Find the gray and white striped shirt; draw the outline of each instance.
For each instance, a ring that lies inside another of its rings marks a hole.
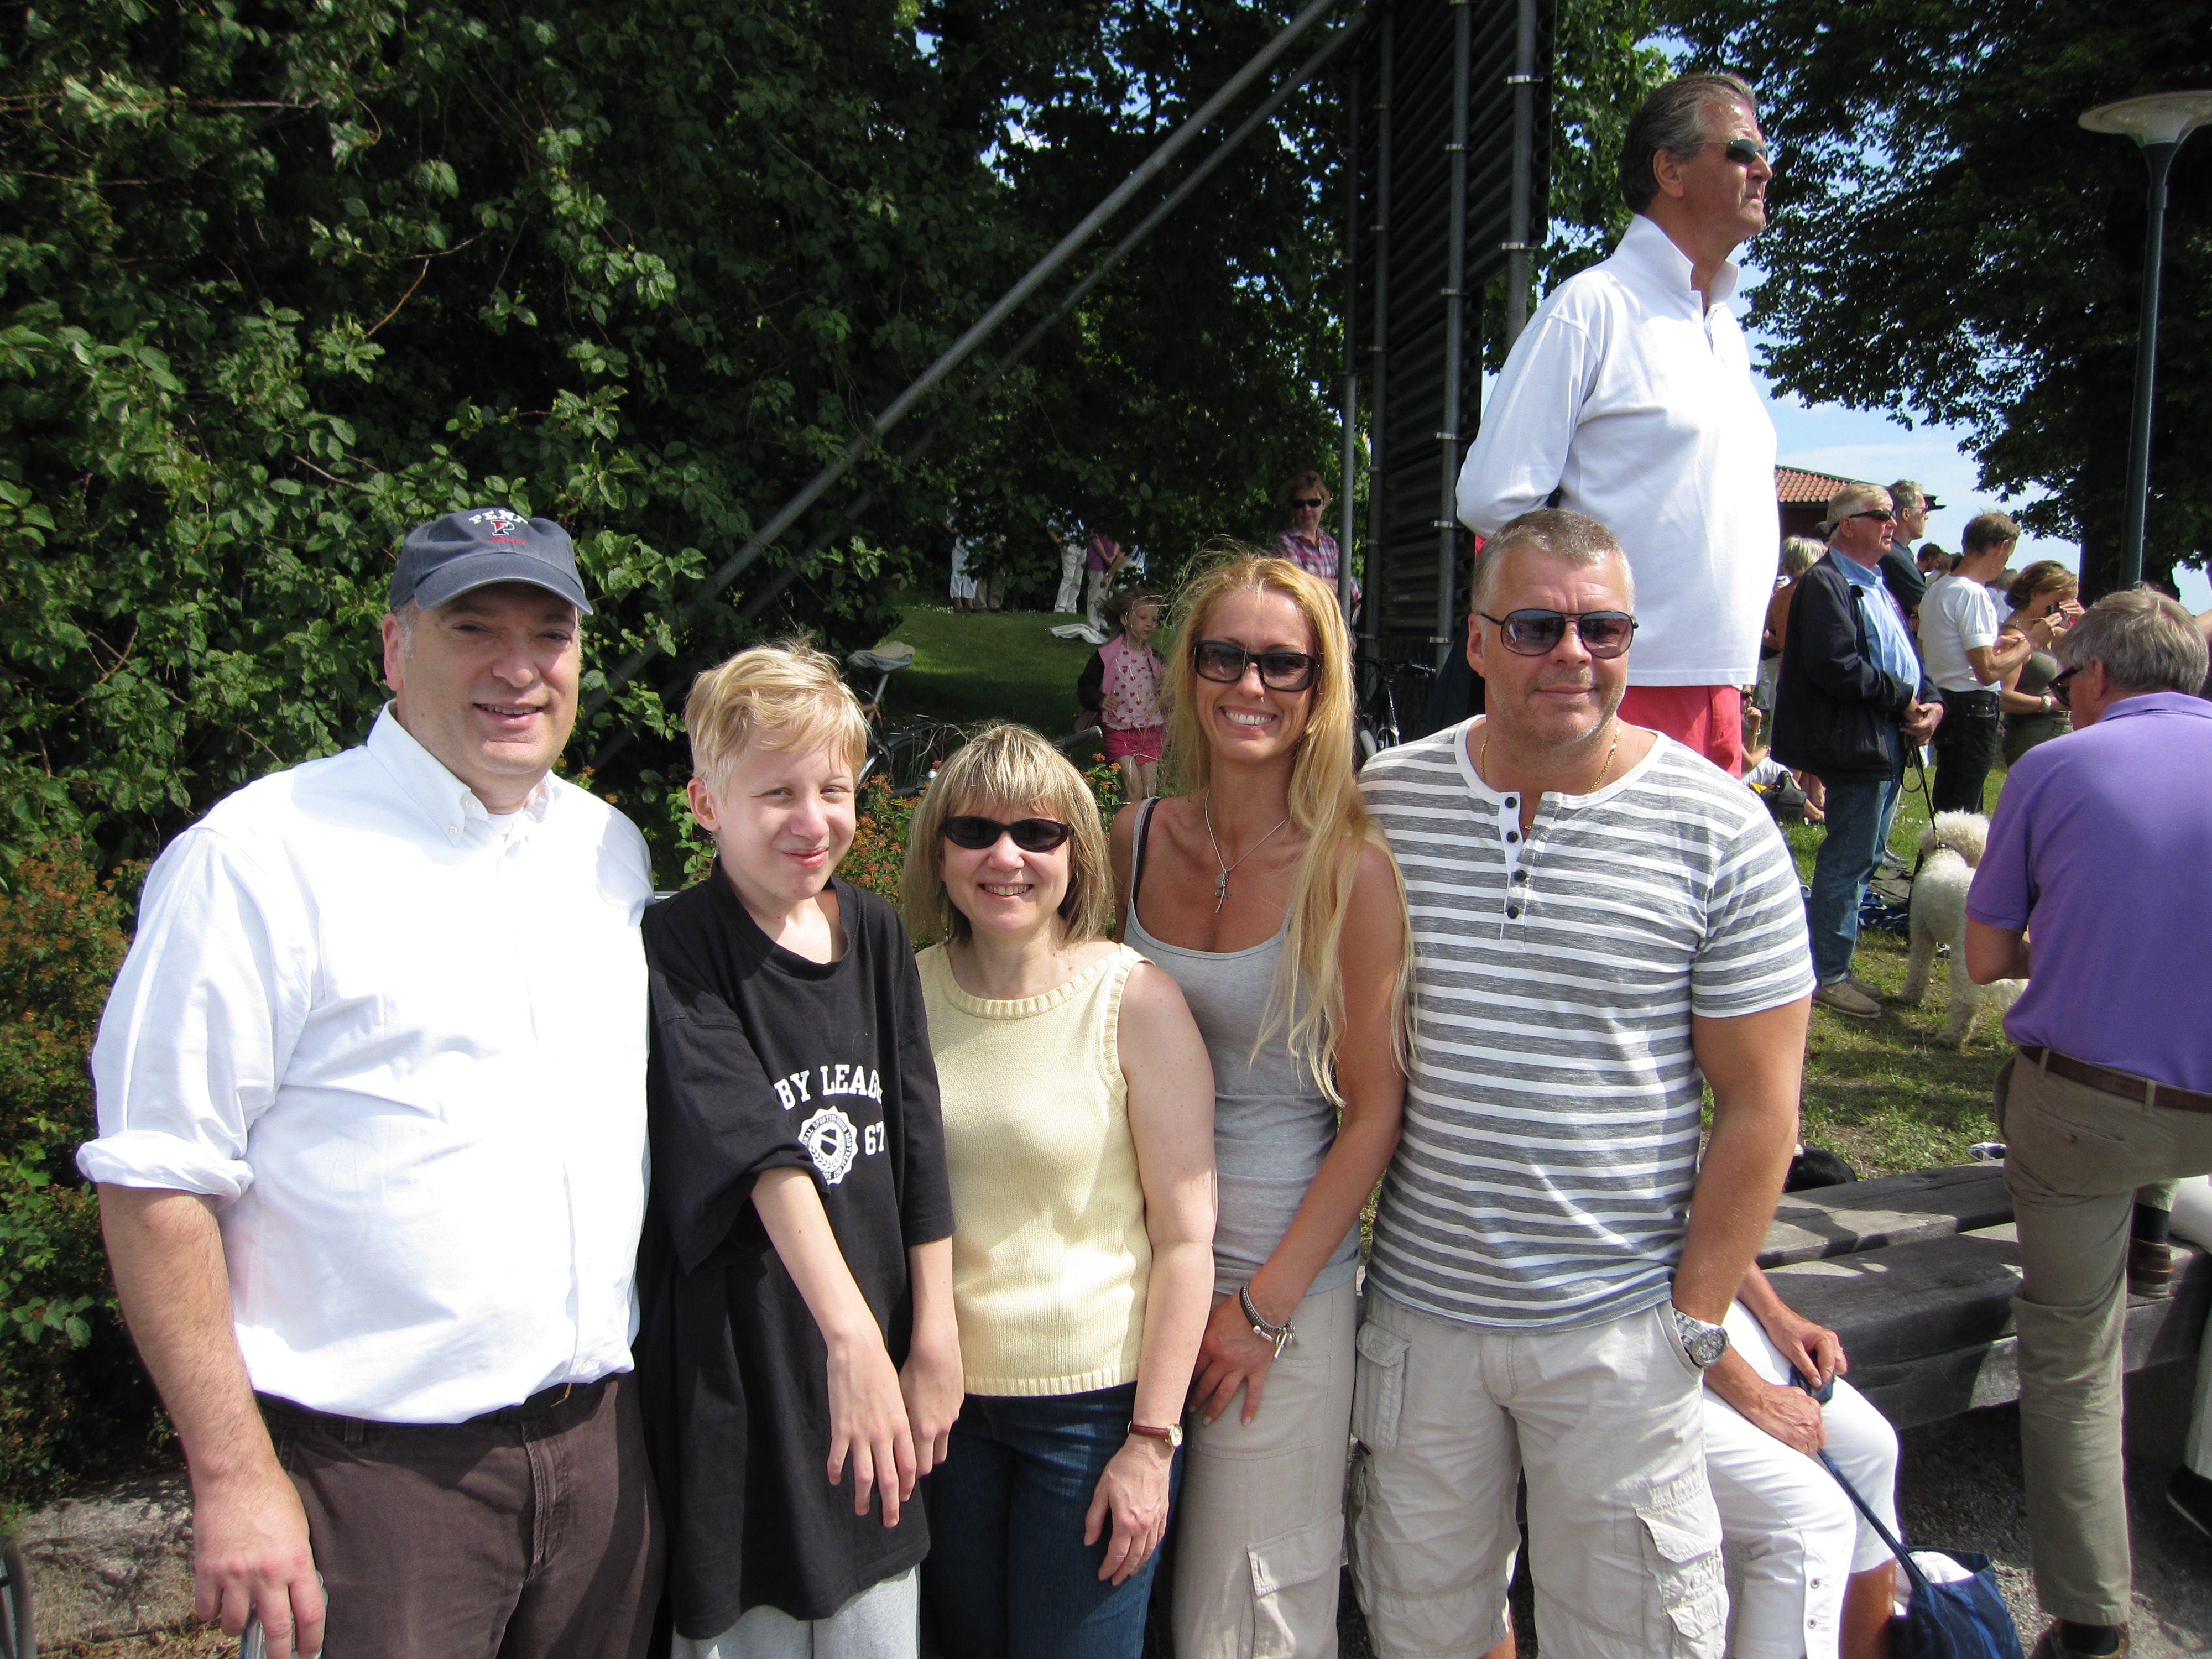
[[[1526,838],[1519,832],[1519,796],[1492,791],[1474,769],[1463,724],[1374,758],[1360,781],[1406,874],[1416,960],[1416,1038],[1401,1146],[1386,1176],[1376,1227],[1372,1281],[1394,1299],[1440,1316],[1481,1325],[1565,1328],[1605,1323],[1668,1299],[1697,1170],[1702,1081],[1691,1047],[1691,1016],[1745,1016],[1806,996],[1814,986],[1799,884],[1783,838],[1756,796],[1697,754],[1667,737],[1617,781],[1587,797],[1545,796]]]

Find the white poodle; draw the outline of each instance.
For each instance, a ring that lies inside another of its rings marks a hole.
[[[1945,1047],[1962,1048],[1984,1005],[2001,1016],[2020,994],[2026,981],[2008,979],[1978,987],[1967,975],[1965,959],[1966,906],[1974,870],[1983,854],[1990,823],[1983,815],[1954,811],[1938,814],[1920,838],[1922,860],[1911,886],[1910,914],[1911,953],[1901,1001],[1917,1006],[1925,996],[1938,945],[1948,945],[1950,990],[1948,1018],[1937,1041]]]

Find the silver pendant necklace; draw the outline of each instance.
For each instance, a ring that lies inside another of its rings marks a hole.
[[[1224,863],[1210,820],[1210,787],[1202,797],[1202,810],[1209,839],[1219,870],[1213,884],[1217,900],[1216,915],[1219,913],[1230,894],[1228,883],[1230,874],[1291,820],[1288,813],[1232,865]]]

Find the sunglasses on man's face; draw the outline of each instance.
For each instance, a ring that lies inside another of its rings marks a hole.
[[[955,845],[969,850],[984,850],[994,846],[1002,836],[1010,836],[1018,848],[1029,853],[1045,853],[1059,848],[1072,836],[1072,827],[1064,822],[1035,816],[1007,823],[981,815],[956,815],[946,817],[942,825],[941,835]]]
[[[1869,509],[1846,515],[1846,520],[1869,519],[1887,523],[1895,523],[1896,515],[1893,511],[1886,509]]]
[[[1320,659],[1313,654],[1291,651],[1249,652],[1232,641],[1200,640],[1193,647],[1194,667],[1201,678],[1225,684],[1242,682],[1248,665],[1256,665],[1262,684],[1267,689],[1285,692],[1303,691],[1313,686]]]
[[[1745,137],[1738,137],[1724,142],[1723,153],[1731,162],[1747,167],[1756,161],[1771,167],[1774,153],[1766,141]]]
[[[2046,690],[2059,707],[2070,709],[2070,684],[2079,669],[2067,669],[2057,675],[2049,684]]]
[[[1293,507],[1299,510],[1312,509],[1318,509],[1327,505],[1324,500],[1317,498],[1295,498],[1290,502]]]
[[[1595,659],[1611,659],[1622,654],[1628,647],[1638,622],[1630,614],[1614,610],[1570,614],[1543,609],[1516,610],[1502,617],[1479,613],[1498,629],[1501,639],[1510,651],[1525,656],[1543,656],[1557,647],[1563,639],[1568,625],[1572,623],[1585,650]]]

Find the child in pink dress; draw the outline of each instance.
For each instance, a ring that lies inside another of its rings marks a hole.
[[[1157,793],[1158,767],[1164,747],[1165,665],[1149,642],[1158,624],[1163,604],[1156,595],[1133,592],[1117,595],[1108,608],[1114,635],[1090,661],[1079,681],[1079,698],[1084,707],[1102,715],[1107,756],[1121,769],[1126,799],[1133,803]]]

